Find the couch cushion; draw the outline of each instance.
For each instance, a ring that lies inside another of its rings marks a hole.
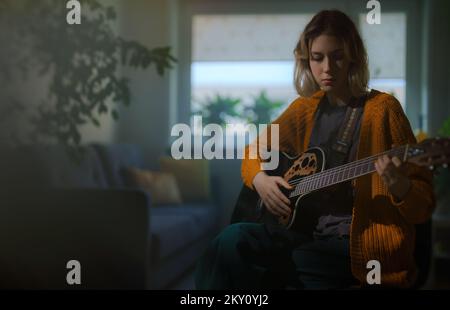
[[[158,208],[152,208],[151,213],[151,221],[150,228],[152,232],[152,245],[151,247],[152,263],[157,263],[162,260],[177,252],[177,251],[203,237],[212,231],[216,225],[217,218],[214,206],[211,206],[190,204],[190,205],[175,206],[175,207],[166,206]]]
[[[124,172],[127,167],[143,168],[143,161],[141,151],[137,145],[125,144],[102,145],[96,144],[92,146],[97,152],[102,163],[106,175],[108,186],[114,188],[124,188],[129,187],[124,180]]]
[[[162,171],[172,173],[175,177],[180,189],[182,198],[184,202],[203,203],[211,201],[210,192],[210,183],[209,160],[194,160],[184,159],[176,160],[170,157],[162,157],[160,161]]]
[[[172,174],[153,171],[142,169],[138,169],[133,167],[125,168],[125,180],[127,184],[145,191],[151,195],[153,206],[156,206],[172,204],[182,204],[181,195],[175,178]]]

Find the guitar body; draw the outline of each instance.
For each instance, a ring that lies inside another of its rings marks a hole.
[[[232,223],[237,222],[260,222],[272,225],[279,225],[289,229],[301,230],[305,224],[298,215],[303,212],[309,212],[309,210],[302,210],[302,206],[307,207],[307,201],[310,197],[310,193],[290,198],[292,211],[290,217],[278,217],[269,212],[262,202],[256,191],[251,189],[246,186],[243,186],[232,217]],[[303,178],[322,171],[325,169],[325,155],[322,148],[314,147],[297,156],[293,157],[281,152],[278,168],[271,171],[265,171],[269,175],[283,177],[289,184],[295,184]],[[280,190],[289,198],[290,191],[281,187]]]

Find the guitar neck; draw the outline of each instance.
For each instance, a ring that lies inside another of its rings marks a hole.
[[[296,185],[294,190],[289,194],[290,198],[304,194],[330,186],[357,178],[364,175],[372,173],[376,170],[374,163],[377,158],[383,155],[387,155],[391,157],[396,156],[405,162],[408,148],[407,145],[392,149],[388,151],[369,157],[349,163],[308,176],[301,179]]]

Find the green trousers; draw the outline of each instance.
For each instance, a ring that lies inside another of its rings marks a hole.
[[[236,223],[225,228],[210,244],[196,266],[195,279],[196,288],[205,290],[210,289],[345,289],[357,283],[351,273],[348,238],[333,237],[325,239],[316,240],[308,235],[279,228],[253,223]]]

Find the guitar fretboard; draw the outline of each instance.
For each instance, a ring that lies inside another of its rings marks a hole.
[[[303,178],[299,181],[291,183],[291,186],[295,184],[295,188],[289,195],[290,198],[298,196],[316,190],[337,184],[374,172],[376,170],[374,163],[377,158],[383,155],[387,155],[391,157],[396,156],[403,160],[408,146],[402,146],[390,150],[380,154],[349,163],[308,176]]]

